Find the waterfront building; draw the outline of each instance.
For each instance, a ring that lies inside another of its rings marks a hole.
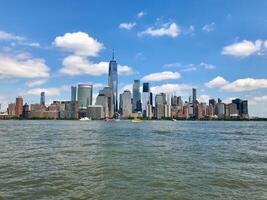
[[[22,115],[23,105],[23,98],[20,96],[19,95],[16,99],[16,103],[15,112],[17,117],[20,117]]]
[[[108,105],[108,109],[105,108],[105,115],[109,117],[109,118],[113,118],[114,114],[114,109],[113,96],[113,92],[111,87],[104,87],[103,89],[99,91],[99,94],[101,94],[107,97]]]
[[[103,110],[103,106],[101,105],[89,105],[87,108],[87,115],[85,115],[89,118],[94,119],[103,119],[105,118]]]
[[[103,94],[98,94],[98,96],[97,96],[95,105],[101,105],[103,108],[104,118],[108,118],[109,116],[109,108],[108,101],[108,97]]]
[[[108,81],[108,86],[111,87],[113,96],[113,98],[112,98],[114,106],[113,105],[114,111],[112,112],[118,112],[118,79],[117,64],[116,60],[114,58],[114,51],[112,55],[112,59],[109,63]]]
[[[15,116],[16,114],[16,104],[15,103],[12,103],[8,104],[7,112],[9,116]]]
[[[153,109],[152,105],[148,104],[146,106],[146,116],[145,114],[146,118],[151,119],[153,118]]]
[[[210,105],[214,108],[215,108],[216,102],[216,100],[214,99],[210,99],[209,101],[209,105]]]
[[[74,102],[77,100],[77,87],[75,86],[71,86],[71,101]]]
[[[212,117],[214,116],[214,108],[212,104],[209,104],[209,106],[207,106],[206,111],[206,116],[211,118]]]
[[[185,119],[189,118],[189,104],[185,104],[183,107],[183,114],[184,118],[187,118]]]
[[[248,118],[249,117],[248,112],[248,101],[247,100],[243,100],[242,102],[241,117],[246,118]]]
[[[164,107],[164,117],[166,118],[170,118],[171,116],[171,106],[167,104],[165,104]]]
[[[166,99],[166,94],[164,93],[159,93],[161,94],[157,94],[155,97],[156,114],[156,118],[159,119],[161,119],[165,117],[165,105],[167,104]]]
[[[121,117],[124,118],[129,118],[131,116],[132,110],[131,96],[131,92],[129,90],[125,90],[123,93],[122,95],[121,93],[121,110],[122,108]]]
[[[26,103],[23,105],[22,117],[26,119],[29,117],[30,109],[29,105]]]
[[[78,106],[78,102],[76,101],[61,101],[60,103],[59,110],[60,114],[59,112],[59,117],[62,119],[77,119],[78,117],[78,111],[79,113]]]
[[[196,111],[195,116],[196,119],[202,119],[203,117],[203,108],[201,104],[197,103],[195,107],[196,110],[194,111]]]
[[[78,105],[80,110],[86,110],[89,105],[92,105],[92,100],[93,86],[89,84],[79,84],[78,87]]]
[[[41,92],[40,97],[40,104],[44,106],[45,106],[45,92]]]
[[[150,91],[150,87],[149,83],[143,83],[143,87],[142,100],[142,109],[144,117],[146,117],[146,106],[148,105],[152,105],[152,93]]]
[[[133,87],[133,96],[132,111],[134,112],[138,112],[142,111],[141,100],[140,85],[140,80],[134,80]]]
[[[219,118],[223,118],[225,115],[225,104],[220,101],[219,100],[215,107],[215,113]]]

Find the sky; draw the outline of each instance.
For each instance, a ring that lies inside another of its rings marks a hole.
[[[267,1],[261,0],[248,1],[238,0],[190,0],[160,0],[156,1],[152,0],[115,0],[111,1],[97,0],[84,0],[74,1],[66,0],[28,1],[10,0],[1,0],[0,5],[0,102],[2,111],[6,109],[7,104],[15,101],[16,96],[21,95],[28,104],[40,102],[40,91],[46,91],[46,103],[50,103],[54,100],[70,100],[70,86],[82,83],[90,83],[94,85],[94,99],[102,87],[107,86],[108,63],[114,49],[119,71],[119,91],[132,88],[133,79],[139,79],[143,82],[150,82],[153,93],[165,92],[170,95],[181,95],[185,101],[191,94],[192,87],[197,87],[198,101],[207,102],[209,98],[221,98],[226,104],[236,97],[249,100],[249,115],[254,116],[267,116]]]

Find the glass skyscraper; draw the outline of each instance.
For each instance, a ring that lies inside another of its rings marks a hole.
[[[78,103],[79,109],[88,109],[86,108],[90,105],[92,105],[92,100],[93,86],[88,84],[79,84],[78,87]]]
[[[46,106],[45,105],[45,92],[41,92],[40,99],[40,105]]]
[[[71,86],[71,101],[74,102],[76,101],[76,96],[77,90],[76,92],[77,88],[75,86]]]
[[[141,100],[140,85],[140,80],[134,80],[133,89],[133,112],[137,112],[142,110],[141,105]]]
[[[118,112],[118,76],[117,67],[117,63],[114,58],[114,51],[112,55],[112,59],[109,63],[109,67],[108,82],[108,86],[112,88],[113,96],[114,111],[117,112]]]

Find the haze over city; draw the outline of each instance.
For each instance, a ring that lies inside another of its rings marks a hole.
[[[79,83],[88,83],[94,85],[93,102],[98,94],[99,90],[108,85],[108,64],[112,57],[112,51],[115,50],[115,58],[118,64],[118,82],[119,94],[126,89],[132,89],[133,80],[138,79],[150,83],[151,91],[155,94],[162,92],[171,95],[181,96],[187,101],[193,87],[198,89],[198,101],[207,103],[210,98],[219,98],[228,103],[235,98],[248,99],[249,112],[251,116],[267,116],[267,80],[266,59],[267,41],[266,37],[267,27],[266,14],[265,10],[267,2],[263,1],[259,5],[251,2],[224,1],[222,5],[210,0],[204,4],[198,0],[188,4],[184,1],[172,1],[155,4],[151,1],[146,1],[141,3],[120,1],[111,2],[87,1],[79,1],[79,4],[69,1],[60,1],[44,3],[31,1],[29,6],[19,1],[2,1],[0,8],[0,96],[1,110],[6,110],[8,103],[13,102],[18,95],[22,95],[25,102],[35,103],[40,101],[40,93],[44,90],[48,104],[55,100],[70,100],[70,87]]]

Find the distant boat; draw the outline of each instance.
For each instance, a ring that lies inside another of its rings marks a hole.
[[[141,122],[143,121],[139,118],[135,118],[131,120],[131,121],[135,123],[137,122]]]
[[[173,118],[172,121],[177,121],[177,120]]]
[[[87,117],[84,117],[79,120],[81,121],[90,121],[91,119]]]

